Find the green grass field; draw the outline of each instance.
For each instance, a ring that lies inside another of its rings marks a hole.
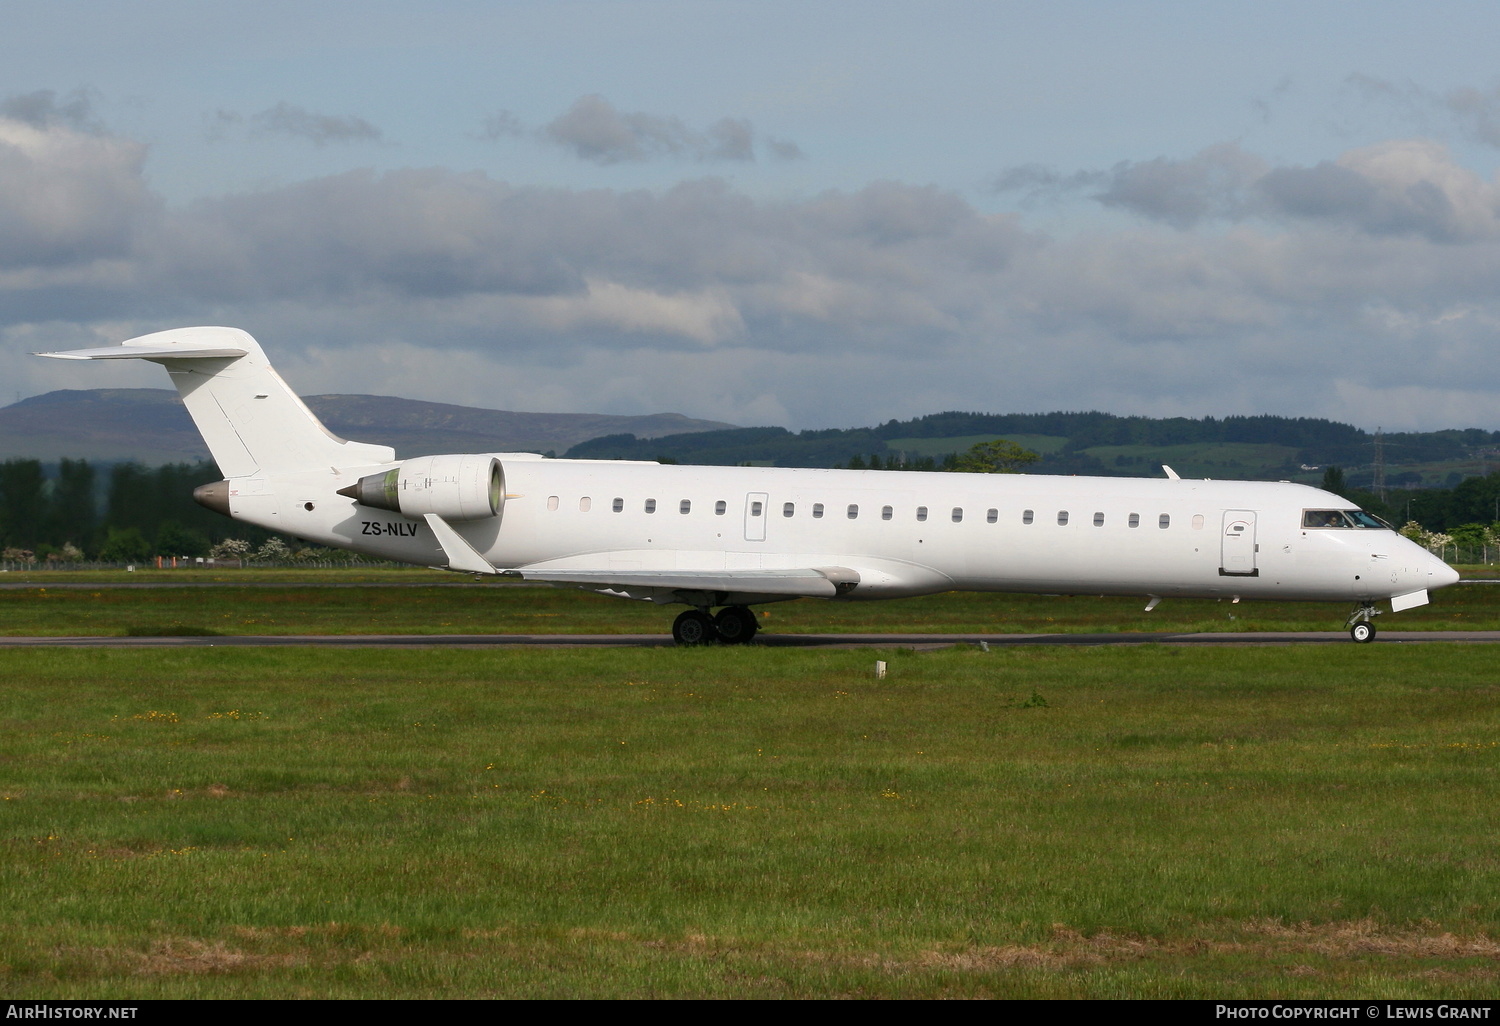
[[[251,571],[232,575],[219,587],[116,588],[124,574],[102,580],[98,588],[58,588],[56,584],[78,580],[73,574],[33,575],[34,587],[0,589],[0,636],[86,636],[366,634],[555,634],[667,633],[679,607],[654,605],[541,586],[470,583],[466,576],[420,571],[355,572],[327,571],[295,577]],[[1348,604],[1167,599],[1149,615],[1141,598],[1026,596],[951,593],[915,599],[853,603],[806,600],[759,606],[763,630],[776,633],[1063,633],[1339,630],[1350,609]],[[1468,585],[1437,592],[1429,605],[1378,620],[1379,628],[1390,630],[1500,630],[1500,585]],[[133,582],[182,582],[182,574],[131,575]],[[367,584],[360,587],[307,587],[312,582]]]
[[[1500,972],[1496,780],[1500,727],[1492,647],[1459,645],[1343,646],[1320,648],[951,649],[937,652],[755,649],[534,651],[0,650],[0,869],[5,885],[0,981],[9,998],[312,997],[1493,997]],[[873,659],[888,660],[890,676],[874,680]]]

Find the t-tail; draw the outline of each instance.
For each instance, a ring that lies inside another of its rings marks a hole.
[[[256,340],[244,330],[226,327],[187,327],[140,336],[117,346],[39,354],[53,358],[86,360],[141,359],[164,365],[225,479],[284,476],[312,471],[366,467],[393,462],[394,450],[387,446],[347,441],[331,433],[273,369]]]

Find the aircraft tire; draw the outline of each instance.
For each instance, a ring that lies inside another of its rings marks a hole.
[[[1356,643],[1368,643],[1374,640],[1376,633],[1375,625],[1367,621],[1361,621],[1351,626],[1350,631],[1351,639]]]
[[[708,614],[696,609],[690,609],[680,614],[673,623],[672,635],[677,645],[690,646],[709,644],[719,639],[713,621]]]
[[[758,621],[753,611],[743,606],[731,606],[721,609],[714,619],[714,626],[719,639],[726,644],[742,644],[750,641],[758,631],[759,626]]]

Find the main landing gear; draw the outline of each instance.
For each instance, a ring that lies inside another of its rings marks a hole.
[[[741,644],[750,641],[760,628],[754,611],[744,606],[729,606],[720,610],[716,616],[710,616],[706,609],[690,609],[680,614],[673,623],[672,634],[678,645],[698,645],[720,642],[727,644]]]
[[[1377,632],[1372,619],[1382,611],[1371,603],[1362,603],[1354,609],[1346,623],[1352,640],[1356,643],[1368,643],[1374,640]]]

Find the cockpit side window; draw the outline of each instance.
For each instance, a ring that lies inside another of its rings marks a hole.
[[[1343,529],[1353,527],[1340,510],[1305,510],[1302,524],[1303,528],[1326,529]]]
[[[1389,524],[1374,515],[1361,510],[1320,510],[1310,509],[1304,511],[1302,525],[1304,529],[1374,529],[1393,530]]]

